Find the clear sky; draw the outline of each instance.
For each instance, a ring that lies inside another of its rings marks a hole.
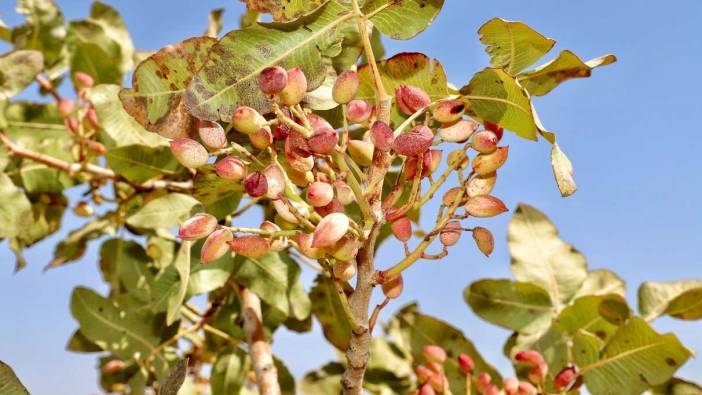
[[[616,64],[595,71],[592,79],[569,81],[544,98],[536,99],[536,107],[546,127],[558,133],[559,143],[572,160],[580,191],[567,200],[559,196],[549,167],[549,144],[524,141],[509,133],[505,140],[510,146],[510,159],[501,170],[496,193],[512,210],[518,202],[527,202],[546,212],[559,227],[562,237],[586,254],[591,268],[608,267],[627,281],[629,301],[635,304],[636,290],[641,281],[702,278],[702,211],[698,200],[702,185],[702,139],[699,128],[702,123],[702,81],[698,74],[702,66],[702,2],[697,0],[659,1],[601,1],[448,0],[434,24],[412,42],[385,42],[389,54],[416,50],[440,59],[453,83],[460,86],[488,62],[475,33],[481,24],[495,16],[522,21],[558,41],[555,52],[567,48],[586,59],[612,52],[620,58]],[[80,284],[104,291],[97,268],[97,244],[93,244],[83,260],[60,269],[41,273],[60,237],[53,236],[26,253],[30,267],[13,275],[14,258],[5,244],[0,245],[0,359],[12,365],[33,394],[89,394],[97,392],[96,357],[65,352],[66,340],[77,326],[68,310],[70,290]],[[513,373],[501,350],[508,333],[478,319],[462,301],[462,289],[475,279],[511,277],[505,233],[509,215],[481,222],[496,234],[496,252],[487,260],[465,239],[445,261],[421,261],[406,275],[404,296],[391,304],[380,319],[411,300],[419,300],[422,310],[459,326],[476,344],[481,352],[504,373]],[[242,7],[234,0],[169,0],[125,1],[107,0],[121,11],[138,49],[155,49],[205,31],[208,10],[226,6],[225,29],[235,28]],[[303,336],[277,331],[273,348],[298,377],[333,357],[333,349],[323,342],[317,325],[314,332]],[[675,331],[687,346],[702,353],[702,323],[659,319],[654,326],[660,331]],[[90,7],[87,0],[58,0],[68,18],[82,18]],[[702,381],[702,359],[690,360],[679,375]],[[0,15],[11,26],[19,22],[10,0],[0,1]],[[379,263],[381,267],[399,258],[397,246],[391,243],[382,248]],[[83,223],[69,214],[64,221],[66,231]],[[427,222],[437,207],[425,209]],[[306,270],[304,277],[308,285],[313,275]]]

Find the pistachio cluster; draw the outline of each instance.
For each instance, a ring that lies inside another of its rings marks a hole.
[[[394,185],[381,193],[383,216],[394,236],[403,243],[408,259],[437,259],[446,255],[450,247],[458,243],[463,232],[470,231],[480,251],[487,255],[492,252],[494,243],[491,232],[483,227],[465,228],[460,222],[468,217],[485,218],[508,211],[502,201],[490,194],[496,182],[496,172],[508,158],[508,146],[498,147],[503,132],[500,127],[486,122],[483,130],[477,122],[465,117],[470,114],[467,103],[455,98],[446,98],[432,102],[428,94],[417,86],[401,85],[395,89],[395,106],[408,118],[394,128],[379,118],[376,107],[367,101],[356,98],[361,82],[357,71],[345,71],[338,76],[332,90],[332,99],[341,106],[343,117],[340,128],[303,106],[307,87],[306,77],[299,68],[285,69],[277,66],[264,69],[259,76],[259,88],[270,100],[271,113],[262,114],[252,107],[242,106],[235,109],[226,128],[217,121],[199,120],[197,138],[179,138],[171,141],[171,150],[181,164],[194,170],[209,166],[214,156],[214,170],[221,179],[240,184],[247,195],[270,208],[273,215],[257,228],[226,226],[209,214],[197,214],[182,225],[179,235],[182,240],[207,238],[201,252],[201,263],[212,262],[230,251],[251,258],[293,247],[304,257],[320,261],[340,281],[351,281],[357,273],[357,254],[369,232],[370,213],[368,197],[378,185],[369,176],[372,167],[383,167],[381,173],[394,178]],[[434,255],[425,254],[422,243],[413,254],[408,244],[413,234],[409,213],[426,203],[454,172],[460,184],[444,193],[437,227],[424,238],[427,243],[438,237],[443,248],[441,253]],[[376,280],[389,300],[400,296],[403,287],[401,267],[379,273]],[[435,180],[433,175],[441,166],[443,151],[434,147],[442,144],[460,144],[447,155],[447,170]],[[422,183],[428,179],[429,189],[422,195]],[[470,164],[469,149],[477,153]],[[238,135],[227,135],[231,129]]]
[[[466,393],[470,393],[473,386],[479,395],[536,395],[542,393],[547,393],[545,381],[548,373],[548,366],[540,353],[532,350],[525,350],[516,354],[514,360],[528,369],[527,380],[519,380],[513,377],[509,377],[502,380],[502,388],[493,382],[489,373],[483,372],[474,377],[475,364],[472,358],[466,354],[462,354],[457,357],[458,366],[466,376]],[[444,365],[447,359],[447,352],[438,345],[427,345],[422,350],[425,362],[415,368],[415,375],[417,379],[418,389],[412,393],[418,395],[431,395],[449,393],[448,380],[445,374]],[[572,367],[566,367],[556,375],[553,381],[553,387],[557,392],[562,393],[579,387],[582,383],[576,381],[576,370]]]

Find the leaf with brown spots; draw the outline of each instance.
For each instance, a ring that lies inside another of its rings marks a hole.
[[[618,394],[639,394],[651,387],[665,382],[671,378],[677,369],[689,359],[692,353],[682,345],[674,334],[658,334],[646,321],[637,317],[632,317],[618,329],[611,339],[599,349],[603,342],[592,335],[582,331],[576,335],[574,341],[573,356],[589,392],[595,394],[610,394],[616,388]]]
[[[278,66],[286,68],[300,67],[305,75],[308,83],[308,92],[322,84],[326,74],[326,62],[340,53],[345,30],[357,28],[347,7],[335,1],[330,1],[314,14],[304,18],[299,27],[282,24],[258,24],[248,28],[232,31],[227,34],[212,48],[209,59],[191,82],[186,90],[184,102],[187,109],[191,114],[201,119],[230,121],[233,110],[239,106],[250,106],[262,113],[268,113],[270,109],[270,101],[259,89],[258,79],[261,71],[267,67]]]
[[[427,93],[433,102],[449,95],[448,85],[446,75],[442,65],[436,59],[432,60],[424,54],[418,53],[401,53],[378,63],[378,67],[384,87],[388,94],[394,96],[396,88],[403,84],[413,85]],[[356,95],[356,99],[362,99],[374,103],[375,99],[375,85],[370,67],[364,65],[359,68],[358,73],[360,80],[360,85]],[[392,108],[391,119],[396,126],[408,117],[400,112],[396,105]]]
[[[185,110],[182,100],[183,94],[189,82],[206,61],[210,50],[216,42],[216,38],[208,37],[194,37],[174,45],[164,47],[138,65],[133,75],[132,81],[133,85],[132,89],[123,89],[120,93],[120,98],[126,111],[148,130],[169,138],[186,137],[192,134],[194,129],[194,120]]]
[[[415,36],[427,28],[436,17],[444,4],[444,0],[406,0],[402,1],[392,0],[369,0],[363,7],[363,12],[380,32],[393,39],[400,40],[406,40]]]
[[[268,13],[272,15],[273,20],[283,22],[290,21],[310,13],[325,4],[329,0],[240,0],[246,4],[247,8],[252,11],[263,13]]]
[[[7,99],[17,94],[23,90],[34,81],[35,76],[42,70],[43,64],[43,57],[41,52],[32,50],[15,50],[0,56],[0,101]]]
[[[542,96],[547,94],[561,83],[570,79],[579,78],[586,78],[591,76],[592,69],[614,63],[617,59],[615,55],[606,55],[584,62],[576,55],[569,50],[565,50],[555,58],[549,62],[531,71],[519,74],[517,78],[520,83],[531,95],[538,96]]]

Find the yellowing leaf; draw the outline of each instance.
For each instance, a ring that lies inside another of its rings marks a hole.
[[[642,283],[638,290],[638,309],[643,318],[650,321],[665,313],[670,303],[679,296],[687,291],[702,287],[702,280],[682,280],[678,281],[659,282],[649,281]]]
[[[570,161],[555,141],[552,146],[551,155],[551,162],[554,175],[560,192],[563,197],[567,197],[576,192],[577,186],[573,177],[573,167]]]
[[[555,41],[540,34],[524,23],[497,18],[493,18],[479,28],[480,41],[487,46],[485,50],[490,56],[492,66],[504,69],[509,74],[513,75],[531,65],[548,52],[554,45]]]
[[[514,215],[510,221],[508,229],[508,243],[512,258],[512,272],[518,281],[529,282],[545,289],[550,294],[554,305],[559,311],[561,305],[569,302],[582,285],[587,275],[586,260],[584,256],[573,247],[560,239],[556,228],[543,213],[532,207],[521,203],[517,208]]]
[[[586,78],[591,76],[592,69],[614,63],[617,60],[615,55],[606,55],[584,62],[571,51],[565,50],[552,60],[545,64],[531,71],[519,74],[518,79],[520,83],[531,95],[538,96],[542,96],[548,93],[561,83],[567,80],[577,78]]]

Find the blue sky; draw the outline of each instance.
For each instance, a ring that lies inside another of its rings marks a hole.
[[[596,71],[590,80],[569,81],[544,98],[536,99],[536,107],[546,127],[558,133],[559,143],[572,159],[580,191],[566,200],[559,196],[550,170],[548,144],[524,141],[509,133],[510,159],[501,171],[495,193],[511,208],[524,201],[546,212],[559,227],[562,237],[584,252],[591,268],[608,267],[627,281],[629,299],[634,305],[637,286],[644,280],[669,280],[702,277],[702,213],[698,201],[702,180],[702,139],[699,128],[702,123],[702,81],[697,74],[702,67],[702,3],[696,0],[619,2],[615,1],[475,1],[449,0],[434,24],[412,42],[385,42],[389,54],[416,50],[440,59],[452,83],[461,85],[488,63],[475,31],[493,16],[523,21],[558,41],[555,52],[569,48],[586,60],[610,52],[618,55],[618,63]],[[10,363],[34,394],[85,394],[98,392],[94,355],[70,354],[63,349],[76,325],[67,308],[72,287],[85,285],[104,291],[98,271],[95,244],[83,260],[57,270],[42,272],[59,237],[53,237],[27,252],[28,269],[13,275],[13,256],[4,244],[0,245],[0,307],[4,315],[0,327],[0,360]],[[407,302],[419,299],[422,310],[459,326],[476,344],[481,352],[505,373],[511,373],[509,362],[502,356],[501,347],[508,334],[476,318],[462,300],[462,289],[475,279],[510,277],[505,234],[509,214],[480,224],[492,228],[496,238],[496,251],[490,259],[482,257],[466,239],[443,261],[421,261],[407,274],[404,295],[385,310],[381,319]],[[122,14],[139,49],[155,49],[205,31],[208,10],[226,6],[225,28],[235,28],[241,6],[233,0],[178,0],[110,1]],[[272,348],[298,377],[333,357],[333,350],[321,341],[317,326],[313,333],[301,336],[278,331]],[[675,331],[687,346],[702,353],[701,323],[662,319],[654,322],[658,331]],[[86,15],[89,1],[59,1],[69,19]],[[702,381],[702,359],[691,360],[679,374]],[[0,16],[11,26],[19,22],[10,0],[0,4]],[[397,246],[390,243],[381,250],[381,266],[399,258]],[[65,220],[67,230],[77,227],[83,222],[69,215]],[[424,211],[428,222],[436,207]],[[306,272],[303,276],[308,283],[314,274]]]

